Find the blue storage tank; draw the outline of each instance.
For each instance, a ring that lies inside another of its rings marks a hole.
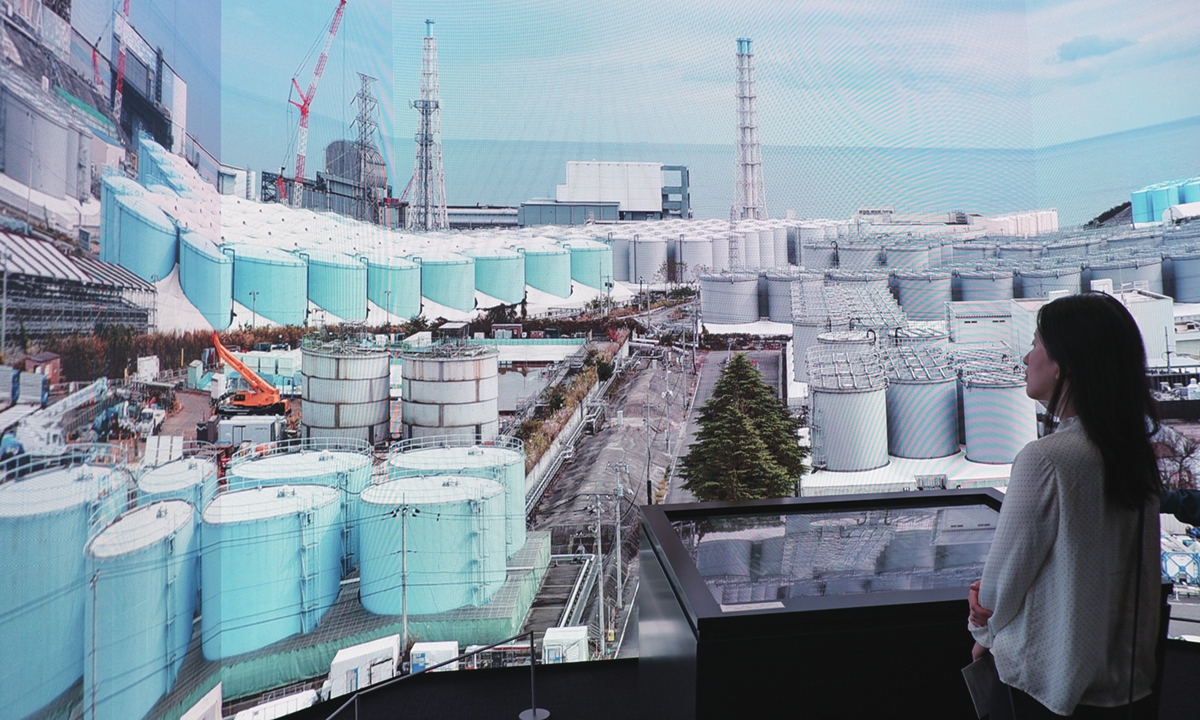
[[[612,248],[607,244],[590,240],[570,240],[559,243],[570,251],[571,279],[589,287],[603,291],[613,279],[613,267]],[[663,261],[666,260],[666,248],[664,240],[662,247]],[[641,268],[636,269],[641,272]]]
[[[143,196],[131,195],[116,195],[112,201],[113,219],[107,222],[102,221],[110,233],[108,241],[101,246],[101,257],[103,261],[121,265],[148,282],[156,282],[165,278],[170,274],[177,261],[177,229],[165,213]]]
[[[84,676],[84,618],[89,596],[86,557],[89,526],[92,516],[115,516],[125,501],[124,477],[102,468],[83,465],[46,471],[0,485],[0,548],[4,548],[4,568],[0,575],[0,720],[22,720],[50,703]]]
[[[196,599],[197,532],[193,505],[183,501],[171,500],[142,506],[123,515],[93,538],[86,549],[91,602],[84,621],[84,720],[144,718],[159,699],[172,689],[191,639]]]
[[[376,305],[395,316],[405,318],[415,318],[421,314],[421,265],[408,259],[387,255],[375,256],[367,259],[367,297]]]
[[[343,320],[365,320],[368,282],[366,264],[358,258],[341,253],[322,249],[303,249],[294,253],[308,264],[308,299],[322,309]]]
[[[145,189],[136,182],[120,175],[105,175],[101,181],[101,221],[99,239],[101,258],[107,262],[116,262],[109,259],[118,246],[114,228],[117,213],[116,200],[119,196],[128,195],[141,196],[145,195]]]
[[[185,296],[215,330],[228,328],[232,321],[233,283],[233,260],[206,238],[192,230],[181,230],[179,248],[180,283]]]
[[[215,495],[217,480],[217,467],[214,461],[204,457],[195,456],[175,460],[143,471],[137,481],[138,504],[142,505],[169,500],[183,500],[189,502],[196,510],[198,523],[199,514],[205,503],[206,493]]]
[[[303,260],[278,249],[248,244],[225,244],[221,251],[232,255],[234,263],[233,286],[233,297],[239,303],[271,321],[284,325],[303,325],[307,317],[307,267]]]
[[[525,492],[526,492],[525,454],[524,442],[510,436],[498,436],[484,445],[475,444],[470,436],[452,436],[417,438],[394,444],[389,453],[389,479],[415,476],[449,474],[461,474],[499,480],[504,485],[506,528],[506,553],[509,558],[524,547],[526,532]]]
[[[435,303],[464,312],[471,312],[475,307],[475,298],[474,291],[475,279],[474,262],[471,258],[452,253],[426,252],[418,255],[414,255],[409,258],[421,265],[422,296]]]
[[[1160,183],[1148,188],[1150,201],[1150,216],[1152,222],[1161,221],[1163,212],[1169,207],[1180,203],[1178,186],[1170,183]]]
[[[1142,189],[1131,192],[1131,205],[1132,219],[1133,223],[1153,222],[1154,220],[1151,207],[1152,203],[1148,189]]]
[[[1200,202],[1200,177],[1189,179],[1180,184],[1179,191],[1179,199],[1180,203],[1189,203]]]
[[[569,297],[571,293],[571,251],[558,245],[548,244],[530,244],[515,249],[524,255],[526,284],[536,289],[563,298]]]
[[[475,289],[485,294],[509,304],[521,303],[525,296],[525,260],[519,252],[504,248],[481,248],[463,251],[463,255],[473,259],[475,264]]]
[[[338,490],[344,508],[343,546],[346,558],[345,565],[347,570],[357,564],[359,547],[357,526],[361,511],[360,494],[371,482],[371,447],[367,442],[348,439],[328,439],[316,438],[275,443],[273,454],[261,458],[256,448],[237,452],[230,462],[225,476],[230,488],[239,489],[288,485],[317,485]]]
[[[462,607],[485,605],[503,584],[506,576],[504,488],[498,481],[477,477],[443,475],[439,476],[409,477],[370,486],[362,495],[365,513],[362,527],[363,555],[360,567],[360,597],[363,607],[374,614],[399,615],[406,595],[408,614],[436,614]],[[407,573],[402,572],[403,558],[407,557]]]
[[[221,492],[203,512],[201,577],[202,616],[202,649],[205,659],[217,660],[260,649],[295,634],[311,632],[336,599],[340,587],[342,554],[342,505],[337,490],[316,485],[279,486]]]

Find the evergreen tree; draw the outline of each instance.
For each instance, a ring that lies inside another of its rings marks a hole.
[[[685,480],[684,486],[703,502],[782,497],[794,495],[796,482],[804,470],[802,463],[807,452],[797,444],[797,431],[801,424],[774,395],[744,354],[737,354],[727,364],[716,384],[713,395],[699,412],[697,440],[681,460],[681,473]]]

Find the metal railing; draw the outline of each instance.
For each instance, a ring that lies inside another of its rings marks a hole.
[[[536,700],[535,667],[537,663],[535,652],[534,631],[530,630],[510,637],[495,643],[477,648],[453,658],[406,675],[402,675],[356,691],[328,716],[327,720],[338,718],[358,718],[360,698],[424,674],[452,664],[456,665],[466,659],[485,651],[509,644],[518,639],[528,638],[529,647],[531,704],[530,709],[520,713],[521,720],[542,720],[550,716],[548,711],[537,707]]]
[[[371,458],[373,450],[371,444],[364,440],[351,438],[318,437],[320,438],[300,438],[252,444],[235,452],[229,462],[230,470],[245,462],[275,456],[307,451],[334,451],[358,454]]]

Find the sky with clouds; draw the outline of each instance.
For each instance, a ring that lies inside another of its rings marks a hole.
[[[1107,0],[611,0],[602,4],[559,0],[404,0],[351,0],[313,107],[310,149],[347,135],[359,70],[376,76],[390,148],[403,166],[409,165],[416,115],[407,102],[417,97],[425,18],[437,20],[443,139],[729,144],[735,139],[735,39],[752,37],[757,76],[758,116],[763,144],[888,147],[1037,148],[1200,115],[1200,3],[1156,3]],[[297,112],[286,103],[293,73],[305,87],[336,2],[261,0],[247,3],[222,2],[222,143],[225,162],[261,167],[293,166]]]

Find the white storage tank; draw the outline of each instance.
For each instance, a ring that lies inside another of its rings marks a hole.
[[[370,486],[361,497],[366,510],[362,527],[363,559],[360,568],[360,599],[365,610],[380,615],[400,615],[406,603],[409,615],[444,613],[461,607],[485,605],[506,580],[504,487],[494,480],[460,475],[442,475],[404,478]]]
[[[446,435],[463,435],[482,441],[492,440],[499,432],[498,387],[498,350],[483,345],[442,345],[405,352],[402,357],[403,394],[402,401],[402,429],[404,439]]]
[[[972,462],[998,464],[1012,463],[1019,451],[1028,443],[1037,438],[1036,403],[1025,394],[1025,381],[1021,370],[1015,369],[1009,371],[987,370],[973,372],[963,371],[963,416],[966,444],[966,458]]]
[[[642,282],[649,283],[666,282],[667,244],[666,239],[642,235],[636,236],[629,246],[629,282],[634,283]]]
[[[973,263],[989,259],[995,256],[996,246],[985,243],[956,243],[952,245],[952,261],[955,263]]]
[[[760,268],[759,242],[757,230],[749,229],[743,226],[733,233],[738,244],[738,256],[741,260],[743,270],[754,270]]]
[[[774,266],[780,267],[796,263],[790,263],[788,255],[788,230],[785,225],[779,224],[771,229],[774,243]]]
[[[957,375],[944,353],[936,346],[901,346],[888,351],[885,362],[888,379],[887,392],[888,442],[890,455],[903,458],[926,459],[949,456],[959,452],[959,438],[957,396]]]
[[[700,287],[702,318],[706,323],[729,324],[741,324],[757,322],[760,318],[758,290],[759,278],[757,273],[742,273],[701,275]]]
[[[390,416],[390,358],[387,350],[360,337],[311,335],[303,339],[301,345],[302,400],[301,435],[308,438],[341,438],[359,440],[374,444],[389,440]]]
[[[791,270],[783,269],[776,269],[765,272],[767,291],[768,317],[772,322],[792,323],[792,305],[793,285],[807,283],[823,284],[824,280],[820,274],[798,272],[795,268]]]
[[[526,534],[525,494],[526,488],[525,460],[526,456],[524,443],[519,439],[505,435],[498,436],[486,444],[475,443],[473,438],[460,435],[411,439],[396,443],[389,449],[388,478],[393,479],[413,476],[462,474],[497,480],[504,485],[505,502],[507,555],[511,557],[524,546]]]
[[[1158,256],[1143,256],[1105,262],[1090,264],[1092,282],[1102,279],[1111,279],[1114,290],[1118,291],[1127,286],[1133,289],[1145,289],[1157,294],[1163,293],[1162,275],[1162,259]]]
[[[886,399],[886,380],[877,352],[839,353],[810,349],[808,358],[811,407],[810,425],[812,432],[814,466],[831,471],[855,472],[875,469],[888,464],[888,430]]]
[[[890,269],[913,269],[917,270],[929,267],[931,263],[930,250],[927,245],[919,244],[910,245],[884,245],[885,265]],[[940,252],[938,258],[940,262]]]
[[[1065,291],[1071,294],[1077,294],[1081,287],[1081,269],[1077,266],[1073,267],[1066,266],[1062,267],[1033,269],[1023,269],[1019,271],[1023,298],[1048,298],[1051,292]]]
[[[861,270],[851,270],[838,269],[826,271],[825,276],[829,282],[857,287],[872,287],[887,290],[889,278],[888,274],[884,272],[876,272]]]
[[[189,502],[170,500],[139,506],[99,532],[87,545],[90,607],[85,614],[84,641],[84,716],[95,720],[145,717],[161,697],[172,689],[191,640],[197,592],[198,535],[195,510]]]
[[[1013,270],[998,270],[960,270],[956,272],[960,283],[962,301],[986,301],[1011,299],[1014,295],[1013,290]]]
[[[838,268],[845,270],[870,270],[878,268],[883,264],[883,248],[881,244],[875,243],[864,243],[862,244],[842,244],[838,246]]]
[[[758,238],[758,267],[764,269],[773,267],[777,264],[774,251],[774,235],[773,230],[760,227],[757,232]]]
[[[908,318],[915,321],[931,321],[944,320],[946,316],[945,303],[952,301],[952,283],[950,273],[942,271],[902,271],[895,274],[898,302]]]
[[[1013,261],[1029,261],[1034,260],[1042,255],[1043,251],[1043,245],[1035,243],[1024,243],[1018,243],[1002,244],[997,247],[996,256],[1001,259]]]
[[[1181,303],[1193,303],[1200,302],[1200,251],[1193,251],[1172,254],[1175,278],[1175,290],[1174,301]]]
[[[896,347],[929,345],[943,347],[947,346],[950,341],[949,332],[946,321],[921,321],[910,323],[903,327],[897,328],[889,333],[888,337],[891,345]]]
[[[256,650],[296,634],[312,632],[332,605],[340,589],[342,561],[342,504],[339,491],[318,485],[283,485],[219,493],[203,512],[201,576],[202,616],[202,648],[205,659],[218,660]]]
[[[695,283],[701,275],[715,271],[713,242],[711,238],[703,235],[681,235],[677,241],[676,264],[676,282]]]

